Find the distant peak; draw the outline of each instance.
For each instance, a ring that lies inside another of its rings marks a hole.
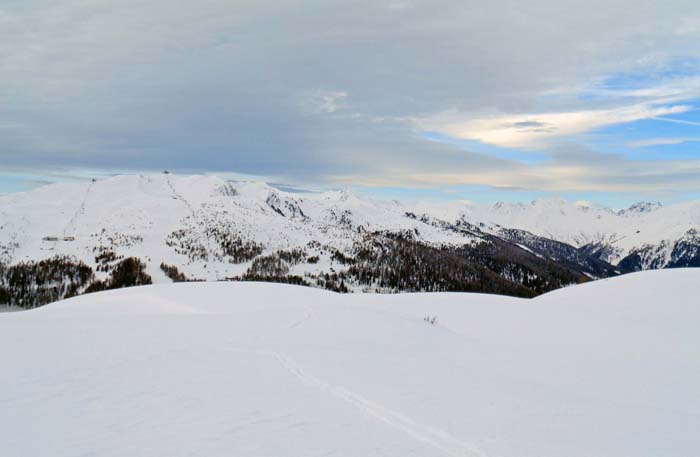
[[[328,191],[324,193],[327,198],[341,202],[361,200],[359,196],[349,187],[344,188],[335,190]]]
[[[340,190],[340,199],[342,200],[355,199],[359,198],[357,194],[356,194],[351,188],[347,187]]]
[[[632,205],[628,208],[619,211],[618,214],[622,215],[627,214],[633,214],[648,213],[656,210],[662,207],[662,204],[659,202],[639,202]]]

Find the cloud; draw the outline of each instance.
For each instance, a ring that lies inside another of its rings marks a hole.
[[[648,139],[629,142],[627,144],[628,147],[634,148],[638,148],[655,146],[674,145],[686,143],[691,142],[700,142],[700,137],[662,137],[658,138],[652,138]]]
[[[331,114],[347,107],[345,101],[349,95],[343,91],[337,91],[314,89],[306,92],[303,96],[301,103],[302,112],[303,111],[309,114]]]
[[[516,128],[520,128],[529,129],[527,128],[536,129],[549,129],[553,126],[550,124],[538,121],[521,121],[519,122],[515,122],[510,124],[506,124],[505,127]]]
[[[497,116],[464,119],[462,114],[454,113],[441,114],[424,120],[418,120],[417,124],[426,130],[438,132],[456,138],[478,140],[486,143],[504,147],[526,148],[540,147],[548,141],[580,134],[602,127],[646,119],[653,119],[661,116],[686,112],[693,108],[687,105],[657,106],[645,103],[603,110],[590,110]]]
[[[661,117],[655,117],[654,119],[666,122],[693,126],[700,126],[700,122],[677,119]]]
[[[0,5],[0,166],[184,169],[254,174],[289,183],[389,182],[425,186],[451,182],[548,189],[570,186],[596,188],[607,159],[589,152],[590,165],[570,163],[550,151],[551,144],[606,125],[675,114],[690,109],[685,97],[697,96],[697,79],[679,78],[618,95],[598,93],[598,100],[587,99],[592,84],[614,74],[643,74],[680,58],[700,58],[699,2],[670,0],[660,9],[656,0],[613,0],[524,2],[512,0],[480,2],[401,0],[396,2],[315,0],[240,1],[208,0],[178,2],[153,1],[11,0]],[[534,167],[422,138],[419,132],[428,124],[447,134],[499,145],[541,148],[552,160]],[[630,188],[653,170],[616,161],[612,180]],[[666,171],[665,186],[687,181],[693,162],[665,162],[654,165]]]
[[[618,99],[622,98],[652,100],[669,103],[695,98],[700,95],[700,76],[665,76],[665,72],[677,70],[673,68],[668,68],[669,63],[665,63],[660,70],[651,69],[649,74],[644,76],[643,81],[627,81],[619,82],[613,87],[608,87],[611,83],[607,78],[595,84],[593,88],[581,90],[586,96],[591,97]],[[690,63],[682,62],[676,64],[682,67],[689,64],[694,74],[697,62]],[[638,87],[620,87],[620,84],[626,84]]]
[[[394,187],[399,185],[428,188],[438,183],[444,186],[474,184],[501,189],[524,190],[538,190],[550,192],[597,192],[651,194],[697,191],[700,178],[700,160],[640,161],[629,160],[620,154],[601,153],[584,146],[569,143],[556,145],[547,150],[552,158],[544,163],[532,164],[493,163],[475,168],[466,167],[449,171],[441,170],[438,174],[428,168],[422,172],[398,169],[390,173],[338,176],[337,180],[346,184],[357,183],[369,186]]]
[[[405,175],[384,175],[380,176],[356,175],[343,176],[338,182],[384,187],[401,186],[430,188],[438,183],[442,185],[456,185],[475,184],[499,189],[536,190],[551,192],[607,192],[611,193],[634,192],[639,194],[656,193],[671,193],[683,191],[697,191],[697,183],[700,178],[700,161],[675,161],[658,164],[646,163],[620,163],[607,168],[595,163],[583,164],[552,163],[547,165],[525,166],[519,170],[493,170],[477,172],[466,170],[459,173],[442,173],[438,174],[424,173]]]

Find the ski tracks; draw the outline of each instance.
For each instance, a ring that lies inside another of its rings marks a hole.
[[[452,457],[488,457],[485,453],[476,447],[459,440],[443,430],[434,427],[421,424],[402,414],[365,398],[360,395],[341,386],[332,385],[303,370],[293,359],[279,352],[272,352],[271,354],[280,364],[286,370],[302,382],[307,385],[317,388],[358,409],[391,427],[402,432],[415,440],[428,445]]]
[[[166,182],[172,193],[173,197],[177,200],[181,202],[187,207],[190,212],[194,214],[194,209],[188,200],[183,197],[180,193],[176,191],[169,177],[166,177]]]
[[[305,309],[305,316],[301,319],[292,323],[288,328],[292,329],[298,327],[307,321],[309,321],[314,315],[313,309],[308,305],[304,305]]]
[[[68,234],[73,235],[77,230],[78,225],[77,223],[80,216],[84,215],[86,203],[92,189],[95,183],[91,182],[88,186],[83,196],[81,203],[68,222],[63,231],[63,237],[67,236]]]

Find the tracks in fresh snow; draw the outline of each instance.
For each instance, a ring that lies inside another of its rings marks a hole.
[[[292,323],[289,327],[291,329],[298,327],[304,323],[305,322],[311,319],[314,315],[313,309],[308,305],[305,305],[305,316],[301,319]]]
[[[452,457],[488,457],[485,453],[476,447],[461,441],[443,430],[416,422],[412,419],[398,412],[392,410],[380,404],[367,399],[357,393],[340,386],[332,385],[303,370],[294,360],[284,354],[277,352],[270,353],[280,364],[286,370],[303,383],[327,393],[340,400],[358,409],[391,427],[400,431],[417,441],[430,446]]]
[[[173,195],[173,198],[180,201],[188,208],[191,213],[194,213],[194,210],[192,206],[188,200],[183,197],[180,193],[176,191],[169,177],[166,177],[166,182],[171,191]]]
[[[74,236],[77,231],[78,227],[78,220],[81,216],[85,214],[87,200],[96,182],[92,181],[88,186],[84,194],[79,206],[70,219],[66,225],[62,233],[62,237],[70,236]]]

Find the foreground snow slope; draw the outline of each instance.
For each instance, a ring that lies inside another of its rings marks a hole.
[[[503,457],[700,456],[700,303],[700,270],[664,270],[634,274],[565,289],[530,300],[471,294],[337,295],[319,290],[258,283],[197,283],[141,287],[78,297],[32,311],[0,314],[0,367],[0,447],[3,456],[324,456],[499,456]],[[422,320],[427,315],[438,317],[435,327]]]

